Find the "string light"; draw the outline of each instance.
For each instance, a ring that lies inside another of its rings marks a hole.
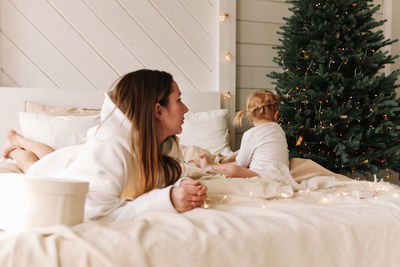
[[[225,59],[229,61],[231,60],[231,54],[232,53],[228,52],[226,53],[225,54]]]
[[[285,199],[289,198],[290,196],[288,194],[284,193],[283,192],[280,196]]]
[[[223,96],[224,100],[229,100],[231,97],[230,91],[225,91],[224,95]]]
[[[224,12],[226,13],[223,13],[223,14],[219,16],[219,20],[222,21],[223,21],[228,17],[228,13]]]

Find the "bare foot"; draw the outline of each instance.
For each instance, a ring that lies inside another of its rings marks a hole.
[[[200,168],[204,168],[208,167],[209,162],[208,161],[208,157],[204,154],[200,154],[199,157],[199,162]]]
[[[6,158],[8,158],[11,151],[17,148],[18,148],[16,141],[16,139],[19,134],[14,130],[9,130],[6,135],[7,139],[7,141],[3,147],[3,156]]]
[[[38,161],[38,159],[36,155],[30,151],[18,147],[9,152],[9,158],[14,159],[16,162],[18,168],[21,169],[23,173],[27,173],[26,172],[34,162]]]

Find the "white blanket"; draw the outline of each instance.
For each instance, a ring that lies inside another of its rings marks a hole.
[[[169,266],[338,266],[397,266],[400,261],[399,249],[400,227],[400,200],[383,192],[378,199],[359,199],[346,195],[335,196],[336,192],[342,191],[344,187],[330,192],[310,192],[308,196],[297,195],[294,199],[267,201],[252,201],[250,196],[241,206],[221,203],[213,204],[207,209],[199,208],[183,214],[163,213],[148,213],[133,221],[107,225],[91,222],[69,228],[61,226],[50,228],[33,230],[14,236],[0,234],[0,266]]]
[[[209,163],[216,164],[230,162],[235,159],[236,154],[226,157],[219,155],[212,155],[207,151],[195,146],[183,148],[183,154],[185,163],[183,166],[183,175],[201,180],[208,188],[207,193],[210,199],[223,197],[224,199],[228,196],[239,196],[264,199],[285,198],[293,197],[295,191],[304,190],[316,190],[331,187],[340,182],[351,180],[348,178],[331,172],[312,161],[298,158],[290,160],[290,170],[285,164],[273,163],[267,164],[264,168],[265,177],[258,176],[250,178],[228,178],[223,175],[217,173],[210,167],[203,169],[197,168],[200,154],[205,154],[209,156]]]
[[[249,179],[227,179],[223,177],[210,175],[210,170],[186,169],[186,174],[204,172],[200,178],[208,187],[208,199],[203,207],[182,214],[154,212],[144,214],[132,221],[109,224],[89,222],[73,227],[58,226],[32,230],[14,235],[0,232],[0,266],[194,266],[296,266],[301,267],[342,266],[398,266],[400,261],[400,206],[399,189],[391,184],[379,182],[357,182],[332,173],[311,161],[296,159],[291,162],[291,182],[277,177],[257,177]],[[356,198],[356,192],[370,192],[367,198]],[[293,181],[297,182],[303,181],[302,189],[292,185]]]

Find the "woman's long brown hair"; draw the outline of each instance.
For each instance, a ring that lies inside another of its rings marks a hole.
[[[161,145],[157,139],[156,130],[155,110],[156,102],[163,106],[167,106],[173,80],[173,77],[168,73],[160,71],[143,69],[133,72],[127,74],[121,78],[113,90],[109,93],[110,97],[115,104],[125,115],[132,123],[130,138],[130,144],[132,161],[135,165],[133,168],[135,172],[134,177],[128,177],[128,181],[120,196],[121,199],[128,196],[135,197],[152,190],[161,184],[168,185],[172,184],[177,181],[181,174],[181,168],[179,164],[176,160],[161,153]]]

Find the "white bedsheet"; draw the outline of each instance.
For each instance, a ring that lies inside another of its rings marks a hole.
[[[200,208],[181,214],[155,212],[146,214],[132,221],[115,223],[108,225],[92,222],[85,223],[71,228],[60,226],[49,228],[36,229],[17,235],[0,234],[0,266],[247,266],[363,266],[400,266],[400,201],[397,188],[385,183],[345,183],[329,189],[297,192],[293,199],[267,200],[251,196],[219,195],[211,195],[207,208]],[[374,192],[377,198],[358,199],[350,195],[353,189],[367,189]]]
[[[217,266],[266,266],[327,267],[331,266],[350,267],[381,267],[400,266],[400,191],[398,187],[385,182],[358,182],[330,172],[310,160],[291,159],[290,174],[269,177],[245,179],[228,179],[210,174],[210,169],[186,168],[184,174],[200,178],[208,187],[208,199],[203,207],[182,214],[154,212],[144,214],[132,221],[109,224],[89,222],[72,227],[60,226],[33,229],[19,234],[0,233],[0,266],[77,266]],[[196,159],[199,151],[190,149],[183,154],[187,160]],[[360,199],[352,194],[359,192],[369,192],[368,198]]]

